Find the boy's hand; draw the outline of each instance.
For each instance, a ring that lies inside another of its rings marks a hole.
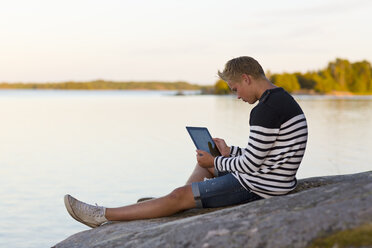
[[[213,138],[213,140],[215,143],[222,156],[227,157],[231,156],[230,155],[230,148],[223,139],[217,138]]]
[[[201,150],[196,150],[197,154],[197,160],[199,165],[204,168],[209,168],[214,167],[214,157],[209,153],[205,151]]]
[[[219,150],[217,146],[218,145],[214,145],[214,147],[213,147],[211,142],[208,142],[209,153],[214,157],[217,156],[221,155],[220,154]]]

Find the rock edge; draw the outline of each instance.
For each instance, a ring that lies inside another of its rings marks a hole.
[[[205,248],[210,247],[306,247],[316,238],[329,235],[335,232],[352,228],[365,224],[372,224],[372,171],[354,174],[335,176],[318,177],[299,180],[298,188],[290,194],[285,196],[275,197],[237,206],[220,209],[208,209],[198,210],[194,209],[169,217],[147,220],[109,223],[100,227],[78,233],[55,245],[56,248],[95,247],[199,247]]]

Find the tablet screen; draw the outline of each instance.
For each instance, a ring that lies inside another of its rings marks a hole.
[[[207,128],[203,127],[186,127],[186,128],[190,135],[197,149],[206,151],[213,155],[214,156],[219,156],[221,155],[212,138]]]

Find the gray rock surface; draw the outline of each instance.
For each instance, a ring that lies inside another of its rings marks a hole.
[[[372,223],[372,171],[357,174],[311,178],[300,180],[297,189],[289,195],[262,200],[242,205],[220,209],[190,210],[170,217],[148,220],[110,223],[97,228],[75,234],[54,246],[58,248],[71,247],[201,247],[205,248],[210,247],[305,247],[318,237],[330,234],[336,231],[349,229],[367,223]]]

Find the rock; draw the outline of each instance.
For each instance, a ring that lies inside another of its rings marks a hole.
[[[78,233],[57,244],[55,248],[74,247],[201,247],[271,247],[305,247],[311,244],[316,238],[329,236],[334,233],[372,223],[372,171],[357,174],[311,178],[300,180],[298,186],[294,192],[285,196],[275,197],[233,207],[217,209],[190,210],[170,217],[148,220],[110,223],[100,227]]]

